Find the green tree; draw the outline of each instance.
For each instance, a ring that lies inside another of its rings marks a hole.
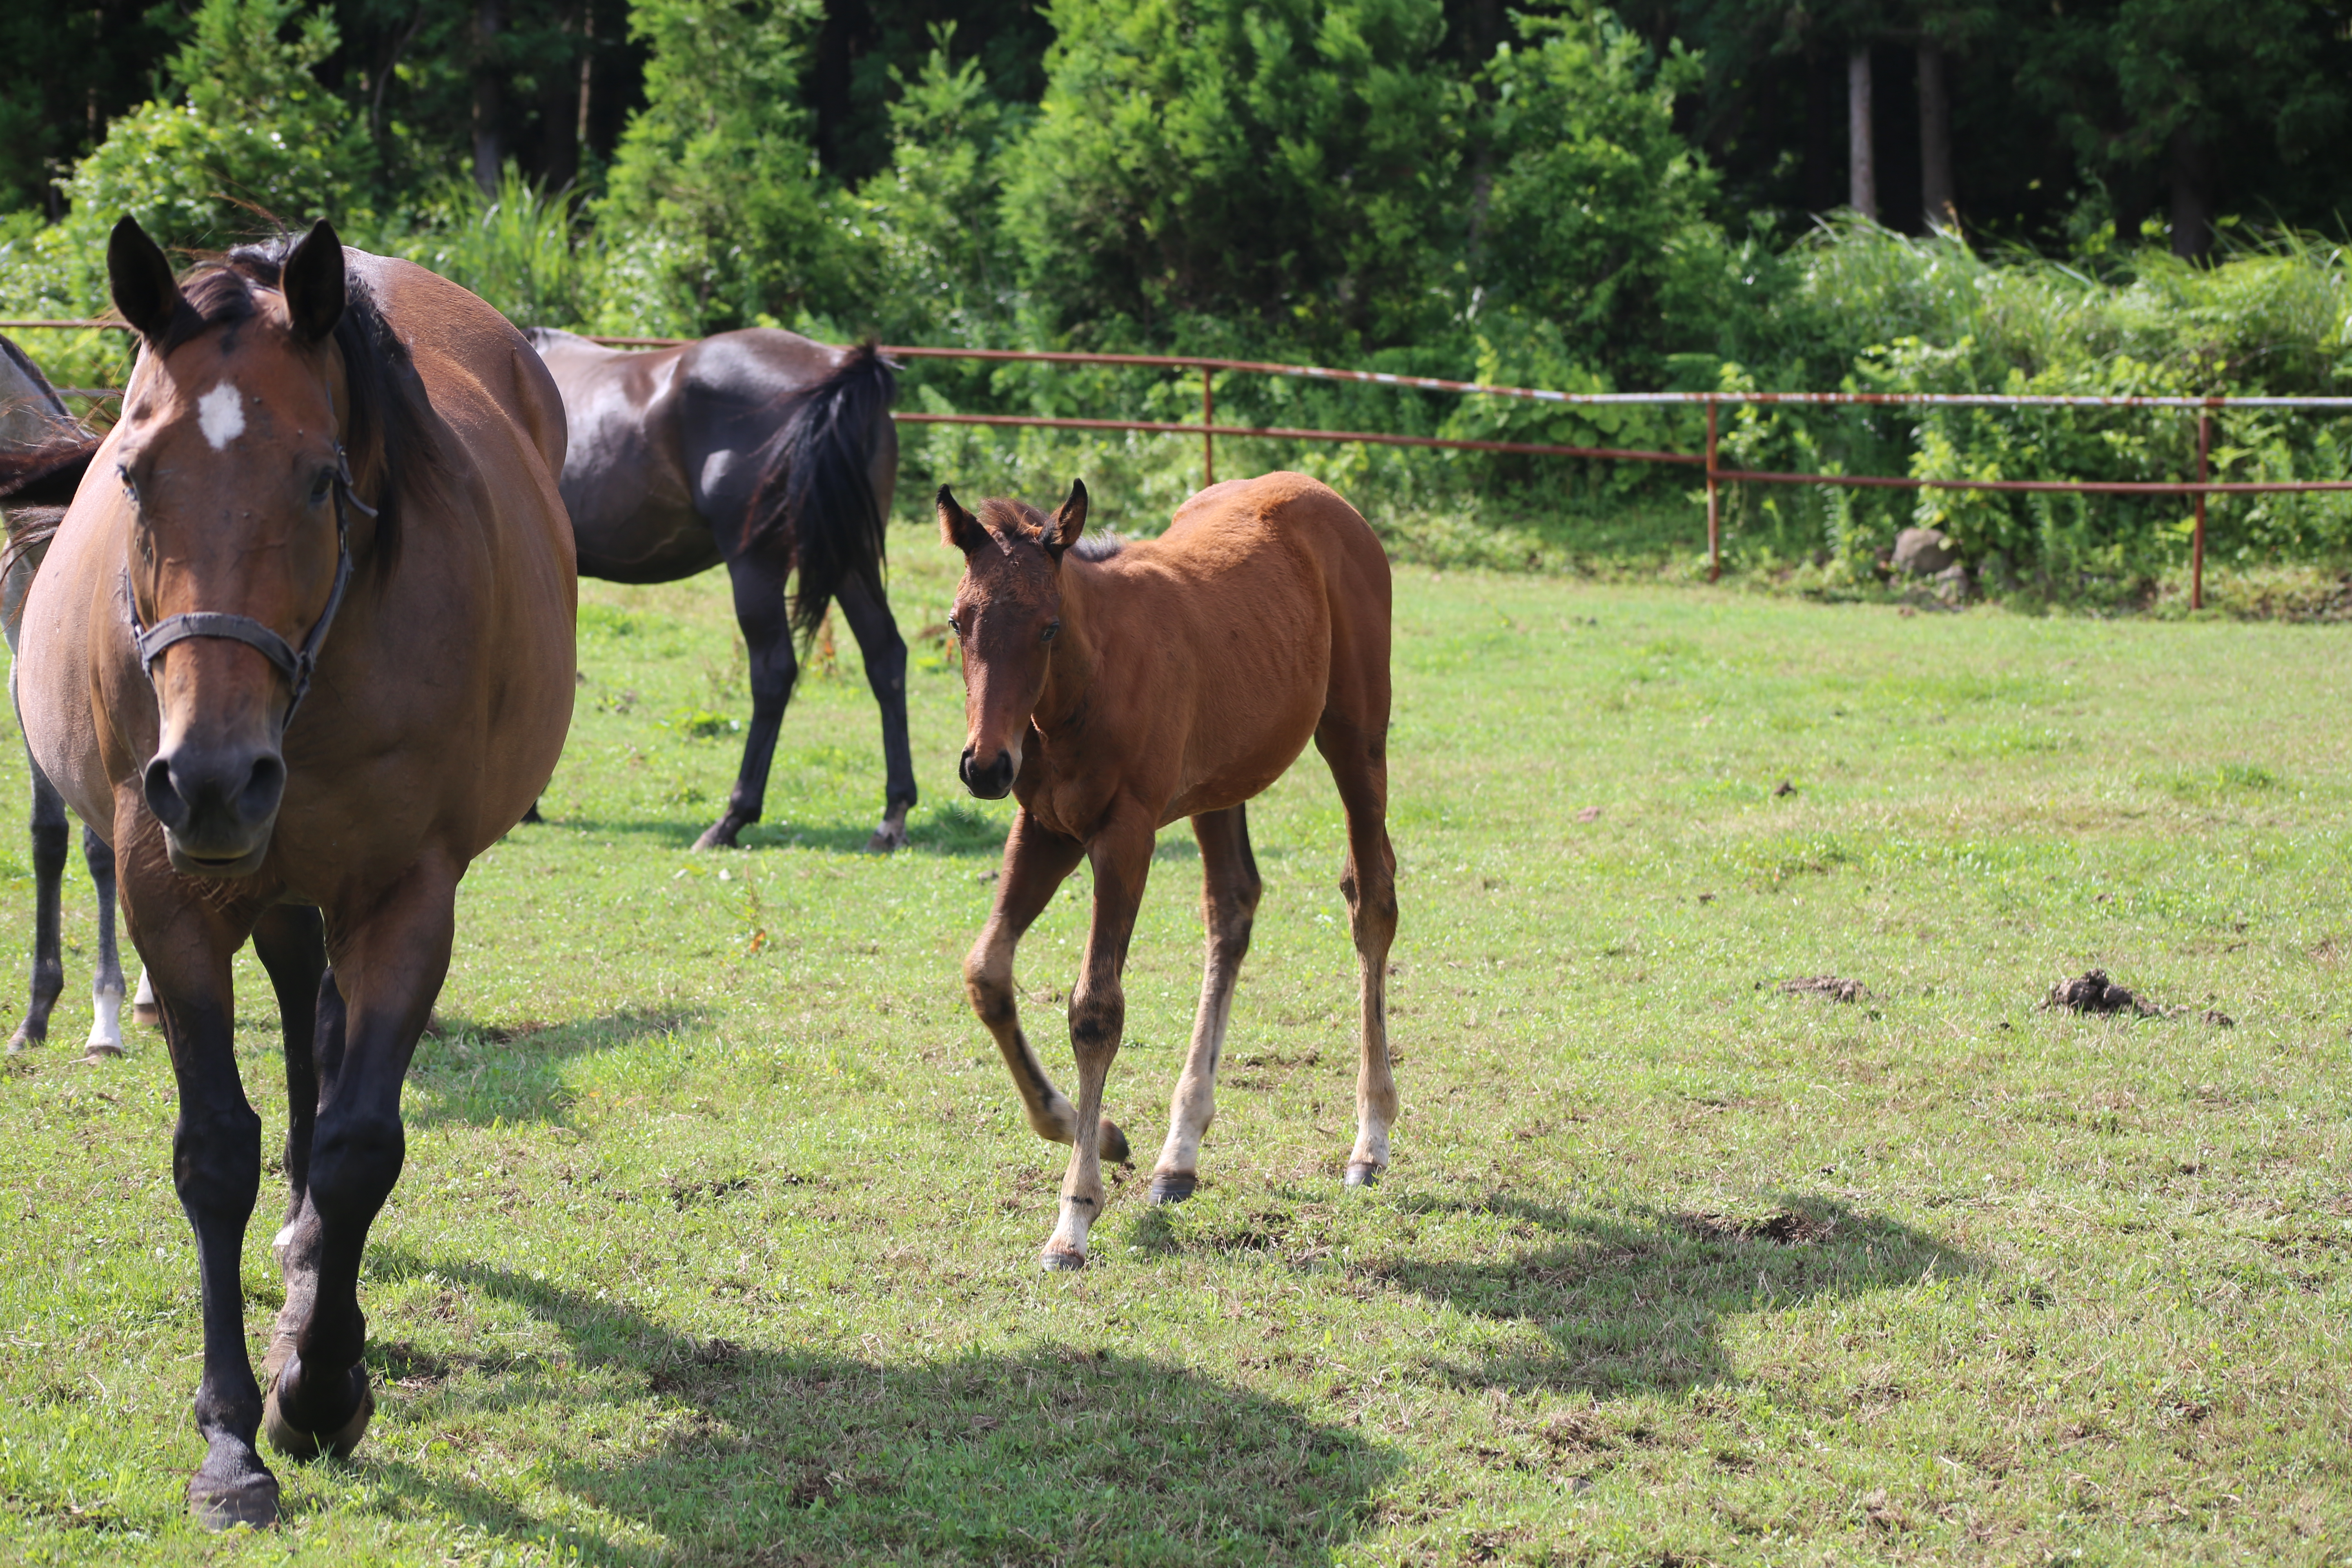
[[[629,27],[650,50],[645,75],[646,102],[622,136],[597,220],[606,237],[610,324],[639,331],[704,331],[848,304],[857,275],[835,205],[814,165],[809,115],[797,98],[809,38],[821,13],[817,0],[635,0]]]
[[[1439,0],[1054,0],[1049,82],[1037,122],[1012,157],[1002,220],[1026,283],[1058,331],[1091,343],[1203,342],[1238,333],[1244,341],[1299,343],[1332,354],[1417,341],[1445,326],[1450,263],[1464,223],[1459,176],[1469,102],[1467,84],[1439,58],[1444,26]]]
[[[165,244],[216,246],[274,222],[295,226],[325,216],[359,232],[367,227],[375,162],[363,123],[314,73],[339,44],[334,21],[299,0],[205,0],[193,17],[192,36],[165,66],[174,94],[151,101],[110,125],[107,138],[63,184],[76,217],[71,228],[97,233],[128,212]]]

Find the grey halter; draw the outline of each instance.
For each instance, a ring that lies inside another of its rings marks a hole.
[[[347,457],[339,445],[334,493],[339,559],[328,603],[298,649],[276,631],[255,618],[237,614],[201,611],[171,616],[150,629],[141,623],[127,567],[121,579],[126,610],[143,675],[152,683],[152,665],[163,651],[179,642],[205,637],[239,641],[259,651],[291,684],[291,698],[281,723],[289,723],[309,689],[316,667],[318,652],[343,601],[352,568],[347,535],[345,505],[373,519],[379,510],[360,500],[354,493]]]

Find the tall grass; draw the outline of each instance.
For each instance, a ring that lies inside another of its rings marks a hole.
[[[384,234],[380,243],[386,251],[406,257],[478,293],[520,326],[577,327],[593,319],[603,283],[603,244],[576,192],[570,189],[552,191],[529,180],[509,162],[493,195],[458,174],[446,177],[405,224]]]

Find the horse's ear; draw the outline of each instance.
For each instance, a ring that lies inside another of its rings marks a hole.
[[[280,286],[294,329],[305,341],[319,342],[331,333],[343,316],[347,301],[345,263],[341,241],[331,224],[322,217],[287,256],[282,267]]]
[[[181,310],[187,309],[165,255],[133,217],[126,215],[117,223],[110,235],[107,256],[110,289],[115,305],[128,323],[151,343],[161,344]]]
[[[1078,541],[1086,522],[1088,505],[1087,493],[1081,480],[1074,479],[1070,494],[1050,521],[1041,542],[1056,561]]]
[[[969,555],[989,541],[987,531],[982,524],[955,500],[948,486],[943,485],[938,492],[935,503],[943,542]]]

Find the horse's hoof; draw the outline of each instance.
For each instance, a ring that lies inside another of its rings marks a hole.
[[[160,1027],[162,1019],[160,1005],[152,1002],[135,1002],[131,1010],[133,1022],[139,1026],[152,1028]]]
[[[227,1485],[208,1484],[200,1474],[189,1482],[188,1501],[191,1517],[205,1529],[220,1531],[239,1527],[265,1529],[278,1521],[279,1489],[277,1480],[265,1468]]]
[[[748,823],[735,819],[730,814],[715,823],[698,837],[692,847],[697,851],[739,847],[738,839],[740,833]]]
[[[1383,1167],[1368,1162],[1360,1163],[1350,1163],[1347,1168],[1345,1177],[1345,1186],[1349,1189],[1360,1189],[1374,1186]]]
[[[1083,1270],[1087,1265],[1087,1254],[1057,1238],[1048,1242],[1041,1253],[1040,1265],[1044,1270],[1053,1272]]]
[[[121,1058],[125,1054],[123,1047],[118,1044],[93,1041],[88,1044],[81,1060],[87,1063],[97,1063]]]
[[[42,1038],[30,1035],[21,1027],[8,1041],[5,1049],[5,1055],[12,1058],[24,1054],[28,1050],[44,1043]]]
[[[1154,1173],[1149,1187],[1148,1199],[1150,1204],[1160,1205],[1180,1204],[1193,1195],[1198,1184],[1197,1174],[1189,1173]]]
[[[907,832],[903,823],[893,823],[886,821],[876,828],[865,847],[868,854],[887,855],[905,847],[908,841]]]
[[[362,1366],[355,1366],[352,1373],[359,1386],[359,1402],[352,1415],[337,1430],[322,1436],[297,1429],[284,1417],[278,1393],[283,1383],[282,1375],[274,1383],[265,1400],[263,1428],[273,1447],[289,1458],[305,1463],[326,1456],[343,1460],[351,1456],[362,1438],[374,1411],[374,1398]]]
[[[1098,1133],[1098,1153],[1100,1158],[1117,1163],[1128,1163],[1131,1157],[1129,1145],[1124,1132],[1107,1117],[1100,1120]]]

